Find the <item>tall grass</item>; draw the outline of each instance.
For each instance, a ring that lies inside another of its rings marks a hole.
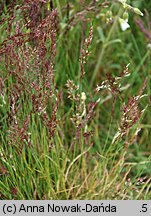
[[[0,8],[0,68],[1,72],[0,85],[0,113],[1,117],[0,128],[0,199],[151,199],[151,185],[150,130],[151,126],[150,107],[150,30],[149,12],[146,5],[132,5],[129,12],[129,20],[131,28],[123,32],[119,26],[119,19],[124,13],[121,2],[92,1],[76,1],[72,4],[68,1],[52,1],[22,0],[14,1],[7,6],[5,1]],[[142,7],[144,18],[138,18],[139,14],[131,14],[134,12],[141,13],[132,7]]]

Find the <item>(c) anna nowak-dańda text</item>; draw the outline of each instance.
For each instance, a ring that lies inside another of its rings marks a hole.
[[[115,212],[117,211],[116,206],[109,204],[100,203],[100,205],[95,205],[89,203],[82,205],[78,204],[72,205],[61,205],[49,204],[45,206],[46,205],[29,205],[21,204],[19,207],[18,211],[23,213],[36,212],[34,213],[43,212],[51,212],[55,213],[60,212],[103,212]]]

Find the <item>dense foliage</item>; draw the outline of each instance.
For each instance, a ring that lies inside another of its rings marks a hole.
[[[151,97],[150,79],[151,75],[151,20],[150,13],[151,3],[144,1],[119,0],[115,1],[98,0],[76,0],[72,1],[64,0],[17,0],[13,1],[2,1],[0,8],[0,121],[0,199],[151,199],[151,135],[150,131],[151,125],[150,105]]]

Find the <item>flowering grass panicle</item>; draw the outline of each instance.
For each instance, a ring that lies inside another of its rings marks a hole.
[[[56,24],[57,10],[55,9],[48,13],[46,6],[46,2],[41,2],[36,0],[34,1],[24,1],[19,5],[14,10],[20,14],[21,19],[17,21],[15,16],[8,12],[10,16],[8,19],[9,25],[9,31],[15,27],[15,32],[6,38],[0,45],[0,51],[1,57],[5,63],[5,84],[8,83],[7,91],[9,92],[8,103],[8,114],[7,119],[9,123],[8,128],[10,135],[11,143],[18,145],[22,148],[24,142],[30,145],[30,139],[28,135],[28,126],[30,122],[31,115],[40,115],[42,120],[48,131],[51,138],[53,136],[57,124],[56,115],[59,104],[59,95],[54,84],[54,72],[56,52]],[[23,100],[26,101],[30,108],[24,120],[20,121],[21,112],[25,109],[25,103],[22,103]],[[47,112],[47,107],[50,102],[52,105],[49,115]],[[42,15],[42,11],[45,11],[45,16]],[[1,92],[1,96],[3,97],[3,92]],[[3,20],[3,22],[7,22],[7,20]],[[50,112],[52,115],[50,118]]]

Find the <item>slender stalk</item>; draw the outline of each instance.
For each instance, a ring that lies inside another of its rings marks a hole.
[[[106,45],[109,41],[112,35],[117,24],[118,19],[120,14],[121,14],[121,10],[119,10],[118,15],[117,15],[111,28],[108,35],[103,44],[102,47],[99,57],[98,61],[94,70],[94,73],[93,73],[90,85],[92,88],[95,79],[99,70],[100,66],[102,62],[103,57],[106,49]]]
[[[60,5],[59,0],[56,0],[58,11],[60,17],[62,20],[62,14]]]
[[[134,82],[136,78],[136,75],[138,75],[138,73],[141,68],[146,60],[150,53],[150,51],[146,52],[146,53],[142,59],[140,63],[136,69],[133,73],[133,77],[132,82]]]

